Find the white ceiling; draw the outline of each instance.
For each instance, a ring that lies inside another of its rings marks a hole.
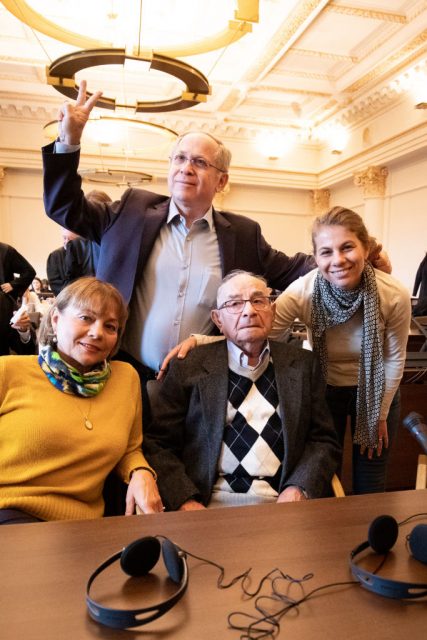
[[[259,0],[259,21],[252,24],[252,32],[224,48],[207,53],[181,58],[207,76],[212,92],[205,103],[180,111],[142,114],[137,117],[182,131],[195,126],[233,138],[253,139],[259,131],[283,132],[286,128],[297,134],[299,143],[311,147],[318,145],[317,132],[320,125],[339,123],[353,129],[375,110],[391,109],[402,97],[402,88],[407,88],[408,71],[418,69],[427,74],[427,0]],[[64,98],[46,82],[46,66],[60,56],[76,51],[76,47],[56,41],[25,26],[0,3],[0,119],[10,116],[13,110],[29,109],[35,119],[47,120]],[[170,2],[169,12],[154,16],[154,26],[148,30],[152,40],[142,44],[157,51],[175,39],[177,45],[203,37],[207,33],[227,24],[227,18],[233,18],[232,1],[178,0]],[[175,78],[156,71],[149,71],[146,63],[138,62],[134,65],[97,67],[78,72],[76,82],[87,77],[90,90],[102,89],[105,94],[131,105],[138,100],[162,100],[180,93],[183,85]],[[139,2],[87,1],[79,6],[83,25],[66,15],[66,26],[73,31],[84,30],[99,39],[104,21],[103,13],[112,13],[115,5],[139,6]],[[77,0],[60,2],[55,19],[60,20],[61,14],[78,5]],[[393,136],[415,126],[401,119]],[[164,3],[159,0],[145,0],[146,8],[153,2],[159,11]],[[241,153],[239,163],[244,166],[246,157]],[[419,118],[420,127],[426,125],[425,118]],[[95,17],[88,11],[94,8],[98,11]]]

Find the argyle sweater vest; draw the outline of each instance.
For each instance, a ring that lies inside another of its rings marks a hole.
[[[229,381],[226,423],[218,466],[219,476],[215,490],[271,496],[278,495],[284,452],[284,443],[281,418],[273,364],[270,362],[266,370],[254,381],[229,369]]]

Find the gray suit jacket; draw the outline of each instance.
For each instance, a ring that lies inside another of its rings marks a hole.
[[[183,360],[174,360],[160,389],[152,422],[144,435],[144,453],[157,473],[160,493],[167,509],[177,509],[187,500],[195,496],[204,504],[208,504],[217,475],[217,466],[222,444],[228,394],[228,353],[225,341],[198,347]],[[325,398],[325,387],[317,360],[312,353],[286,344],[270,342],[283,424],[285,450],[281,476],[280,491],[290,484],[305,488],[311,498],[331,495],[330,484],[340,456],[340,449]]]

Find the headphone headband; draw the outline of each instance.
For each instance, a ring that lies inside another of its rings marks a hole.
[[[89,614],[93,620],[101,624],[114,628],[122,629],[144,625],[162,616],[178,602],[185,592],[188,584],[188,567],[185,552],[180,549],[169,540],[165,538],[162,547],[164,563],[172,580],[176,582],[175,572],[178,571],[178,590],[170,597],[157,604],[136,609],[118,609],[105,606],[92,599],[90,595],[90,588],[97,576],[116,561],[122,559],[130,548],[141,553],[147,550],[152,551],[152,541],[160,539],[156,537],[146,537],[133,542],[121,551],[114,554],[97,567],[88,579],[86,590],[86,602]],[[158,553],[155,558],[148,558],[146,574],[157,563]],[[161,543],[157,542],[160,550]]]
[[[414,599],[427,596],[427,583],[418,583],[394,580],[380,576],[362,568],[356,564],[355,558],[366,549],[371,548],[378,553],[387,554],[393,546],[397,538],[398,524],[392,516],[378,516],[371,524],[369,529],[368,540],[361,543],[351,551],[349,561],[352,574],[365,589],[382,596],[397,599]],[[424,557],[417,545],[412,545],[412,554],[418,560],[425,562]],[[420,527],[424,527],[427,525],[418,525],[408,537],[410,541],[414,532]]]

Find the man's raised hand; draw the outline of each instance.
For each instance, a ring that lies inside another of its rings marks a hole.
[[[91,112],[102,94],[101,90],[96,92],[88,98],[86,92],[87,84],[85,80],[82,80],[79,89],[77,99],[74,105],[66,101],[61,107],[58,114],[58,133],[60,142],[71,145],[75,145],[80,144],[83,130],[89,118]]]

